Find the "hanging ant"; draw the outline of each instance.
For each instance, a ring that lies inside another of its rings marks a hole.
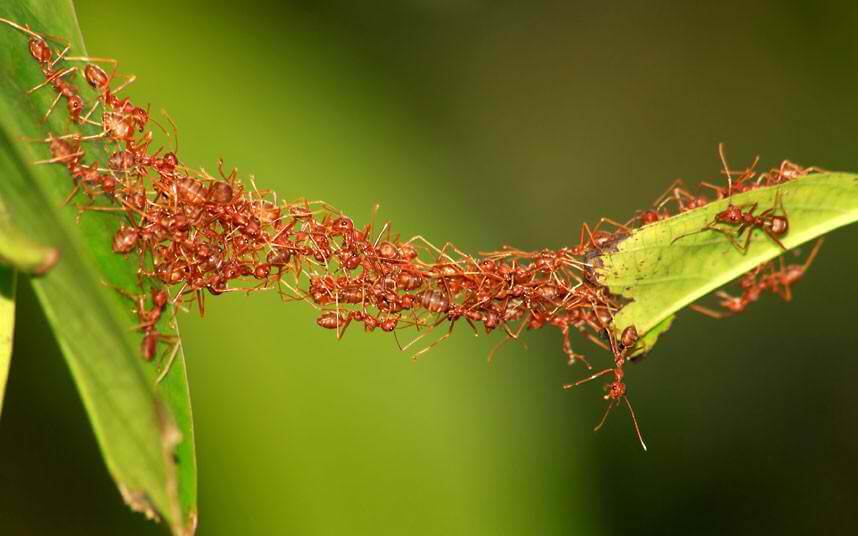
[[[720,305],[725,311],[714,311],[706,307],[695,304],[690,307],[694,310],[712,318],[719,319],[743,312],[750,304],[757,301],[763,293],[768,290],[777,294],[786,301],[792,301],[792,287],[806,272],[816,257],[824,241],[820,237],[803,264],[784,264],[783,257],[779,257],[780,269],[774,270],[770,262],[762,264],[746,274],[740,280],[742,295],[735,296],[723,291],[716,292]],[[768,273],[763,272],[768,268]]]
[[[633,424],[636,435],[644,451],[648,450],[639,429],[635,413],[626,393],[627,387],[623,380],[624,376],[623,366],[626,359],[631,350],[637,342],[639,338],[634,326],[630,326],[623,331],[620,338],[622,342],[618,344],[610,327],[607,331],[612,350],[615,357],[615,366],[601,371],[574,383],[563,386],[564,390],[568,390],[608,374],[613,374],[613,380],[605,385],[606,394],[602,397],[608,401],[608,405],[601,419],[594,429],[595,432],[601,429],[612,409],[624,402],[628,408]]]

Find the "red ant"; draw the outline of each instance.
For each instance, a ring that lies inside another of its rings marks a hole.
[[[742,172],[737,172],[731,171],[727,162],[723,143],[719,143],[718,150],[722,165],[722,174],[726,176],[729,184],[726,188],[705,182],[700,182],[701,186],[714,190],[719,199],[728,198],[735,194],[752,190],[758,187],[759,183],[749,183],[757,174],[753,171],[759,160],[759,156],[757,156],[751,165]]]
[[[819,239],[803,264],[794,264],[784,265],[783,257],[779,258],[780,270],[772,270],[770,262],[761,265],[743,276],[739,281],[743,291],[740,296],[734,296],[723,291],[719,291],[715,294],[720,300],[720,305],[727,311],[726,313],[715,311],[695,304],[690,308],[713,318],[720,319],[726,316],[743,312],[749,304],[757,301],[763,292],[768,290],[776,293],[786,301],[792,301],[792,287],[806,272],[816,257],[824,239]],[[770,267],[770,273],[760,275],[766,267]]]
[[[761,175],[759,181],[768,186],[779,184],[813,173],[825,173],[826,170],[816,167],[803,168],[803,167],[785,159],[778,168],[773,169],[768,172]]]
[[[815,259],[823,243],[824,238],[819,238],[803,264],[793,264],[785,265],[782,256],[779,260],[780,264],[780,269],[767,277],[766,282],[768,288],[777,293],[786,301],[791,301],[792,297],[792,292],[791,288],[806,272]]]
[[[712,230],[725,234],[736,248],[745,255],[748,250],[754,229],[760,229],[783,250],[787,250],[780,238],[788,232],[789,226],[787,214],[782,202],[781,193],[777,192],[775,206],[757,215],[754,214],[759,204],[754,202],[745,212],[740,206],[731,204],[723,211],[718,213],[713,221],[700,230],[682,235],[674,239],[671,244],[682,238],[708,230]],[[738,226],[738,231],[734,234],[716,226],[720,224]],[[741,237],[747,230],[747,235],[744,244],[740,244],[737,239]],[[778,211],[782,212],[781,216],[774,213]]]
[[[597,224],[591,229],[586,223],[582,225],[580,233],[578,245],[569,249],[570,254],[577,256],[582,256],[594,250],[600,251],[617,238],[620,233],[630,234],[632,230],[625,225],[608,218],[601,218]],[[600,230],[601,226],[606,223],[616,226],[616,230],[612,233]]]
[[[600,430],[612,409],[624,402],[629,410],[637,437],[644,451],[648,450],[642,437],[635,413],[626,393],[627,388],[623,380],[624,376],[623,365],[628,354],[639,339],[637,332],[633,326],[628,326],[621,335],[621,345],[617,343],[611,329],[606,329],[615,358],[615,367],[606,369],[574,383],[562,386],[566,390],[571,389],[607,374],[613,374],[613,380],[605,385],[606,394],[602,397],[609,402],[605,411],[594,431]]]

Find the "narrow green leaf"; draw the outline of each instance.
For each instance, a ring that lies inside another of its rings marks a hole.
[[[0,266],[0,414],[2,414],[3,403],[5,387],[8,375],[13,343],[15,309],[16,272],[8,267]]]
[[[0,215],[0,265],[9,266],[26,273],[38,275],[44,274],[54,266],[59,258],[59,252],[56,248],[44,246],[35,243],[28,239],[14,226],[6,225]]]
[[[858,175],[839,173],[827,173],[808,176],[779,185],[747,192],[636,230],[627,238],[619,242],[615,251],[607,251],[596,258],[596,278],[612,292],[630,300],[614,318],[614,327],[617,333],[633,324],[642,336],[657,327],[680,309],[764,262],[781,255],[784,251],[760,230],[753,231],[752,241],[746,255],[739,251],[724,234],[709,230],[698,233],[731,203],[738,205],[758,204],[759,212],[775,206],[776,198],[780,196],[789,221],[789,230],[782,240],[785,247],[793,248],[839,227],[858,220]]]
[[[136,277],[137,258],[122,258],[112,252],[111,241],[120,219],[110,214],[84,213],[77,223],[75,206],[62,206],[71,188],[70,176],[62,165],[33,165],[35,161],[51,158],[46,144],[29,142],[23,139],[44,139],[49,132],[62,136],[73,128],[62,103],[51,115],[46,125],[41,119],[56,94],[48,87],[27,96],[26,91],[45,79],[28,52],[28,36],[7,24],[0,23],[0,199],[8,210],[10,221],[27,232],[28,240],[53,245],[60,251],[60,263],[44,277],[34,280],[34,288],[44,308],[80,392],[108,468],[131,507],[166,519],[175,534],[192,534],[196,523],[196,466],[190,403],[184,359],[180,346],[173,366],[163,382],[157,385],[158,364],[144,362],[139,348],[142,336],[134,328],[138,321],[133,311],[134,304],[111,287],[122,288],[132,294],[141,294]],[[0,17],[31,27],[35,31],[67,39],[78,56],[86,53],[71,1],[7,0],[0,4]],[[103,146],[95,142],[86,144],[87,162],[98,152],[103,162]],[[94,96],[78,76],[75,84],[90,103]],[[167,331],[169,317],[158,328]]]

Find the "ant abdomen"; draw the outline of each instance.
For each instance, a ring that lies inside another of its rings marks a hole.
[[[449,299],[440,291],[436,290],[427,290],[420,294],[420,305],[425,309],[431,312],[438,313],[443,313],[448,311],[450,307]]]

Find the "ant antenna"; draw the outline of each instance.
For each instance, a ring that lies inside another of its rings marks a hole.
[[[174,139],[174,149],[173,153],[178,155],[179,143],[178,134],[178,130],[176,124],[172,118],[166,110],[162,108],[161,112],[166,118],[172,127],[173,131]]]

